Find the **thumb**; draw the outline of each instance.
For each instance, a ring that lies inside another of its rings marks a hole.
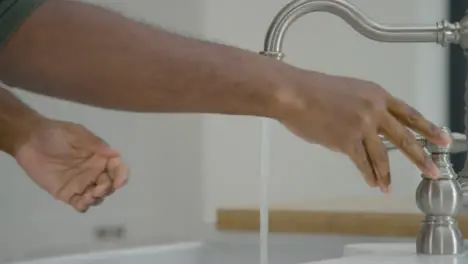
[[[116,150],[110,147],[104,140],[90,132],[89,130],[85,129],[79,137],[75,137],[77,145],[76,147],[87,152],[92,152],[96,154],[110,158],[117,157],[121,154]]]

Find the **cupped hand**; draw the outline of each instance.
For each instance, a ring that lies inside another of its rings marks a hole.
[[[19,164],[34,181],[54,197],[73,206],[78,212],[86,212],[90,206],[98,204],[115,190],[120,188],[127,182],[127,168],[122,162],[117,151],[113,150],[101,139],[81,125],[67,122],[45,119],[39,122],[30,132],[28,137],[19,147],[14,156]]]
[[[293,85],[288,88],[288,92],[283,93],[282,100],[287,102],[288,107],[279,120],[295,134],[311,142],[319,144],[329,149],[346,154],[355,164],[362,173],[367,183],[373,187],[378,187],[385,192],[389,191],[391,180],[388,153],[379,136],[383,135],[402,151],[427,177],[438,178],[439,172],[433,161],[416,139],[411,130],[420,134],[435,144],[444,145],[450,143],[450,138],[437,126],[430,122],[412,107],[388,93],[381,87],[374,83],[357,79],[337,76],[332,76],[313,72],[302,71],[294,73]]]

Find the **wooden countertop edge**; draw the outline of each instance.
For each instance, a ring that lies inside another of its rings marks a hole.
[[[275,233],[297,233],[320,234],[348,235],[371,236],[404,237],[416,237],[419,232],[420,226],[420,222],[423,218],[422,213],[395,213],[373,212],[364,211],[360,212],[346,211],[325,211],[303,210],[283,210],[271,209],[269,217],[269,231]],[[259,231],[259,209],[218,209],[216,225],[218,231]],[[461,215],[457,217],[459,227],[464,235],[468,237],[468,215]]]

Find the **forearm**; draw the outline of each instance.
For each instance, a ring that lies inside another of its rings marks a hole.
[[[16,150],[27,138],[31,130],[42,118],[39,114],[19,100],[14,94],[4,88],[0,88],[0,150],[8,153],[12,155],[16,152]]]
[[[39,93],[101,107],[146,112],[194,112],[272,116],[282,81],[279,72],[286,65],[253,53],[222,45],[198,41],[173,34],[138,23],[101,8],[70,1],[50,0],[32,15],[12,37],[0,54],[0,78],[8,84]]]

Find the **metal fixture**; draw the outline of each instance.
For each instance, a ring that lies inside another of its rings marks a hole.
[[[416,191],[416,201],[419,208],[425,215],[420,232],[416,241],[416,252],[420,254],[441,255],[454,255],[463,253],[463,240],[456,222],[455,218],[463,204],[467,204],[468,199],[463,199],[464,195],[468,197],[468,155],[464,167],[459,176],[456,175],[449,160],[448,153],[454,153],[466,151],[468,147],[466,140],[468,136],[468,114],[465,112],[465,135],[453,133],[454,143],[446,148],[442,148],[429,143],[419,136],[419,142],[430,152],[433,159],[441,170],[442,180],[430,180],[424,176]],[[372,20],[355,6],[344,0],[293,0],[283,7],[274,18],[269,27],[265,38],[264,49],[260,54],[279,60],[283,60],[282,46],[288,28],[299,18],[304,15],[315,12],[325,12],[333,14],[341,18],[355,30],[367,38],[381,42],[409,42],[414,43],[418,42],[435,43],[444,47],[450,44],[459,44],[468,58],[468,14],[459,22],[451,23],[445,20],[440,21],[433,26],[397,26],[380,24]],[[465,85],[466,92],[465,101],[468,110],[468,79]],[[387,141],[388,148],[393,148]],[[446,132],[451,133],[448,129],[444,128]]]
[[[443,127],[444,132],[452,136],[452,142],[449,146],[441,147],[429,142],[424,138],[420,136],[416,136],[418,141],[430,154],[432,159],[440,170],[441,178],[438,180],[433,180],[422,175],[422,179],[416,190],[416,202],[418,207],[425,215],[420,231],[416,241],[417,252],[424,254],[449,254],[453,255],[462,253],[464,249],[462,235],[457,225],[456,216],[463,207],[462,200],[463,191],[458,180],[458,176],[454,171],[449,159],[451,154],[463,152],[467,151],[466,136],[458,133],[450,133],[450,129]],[[397,148],[386,139],[382,139],[388,150],[393,150]]]

